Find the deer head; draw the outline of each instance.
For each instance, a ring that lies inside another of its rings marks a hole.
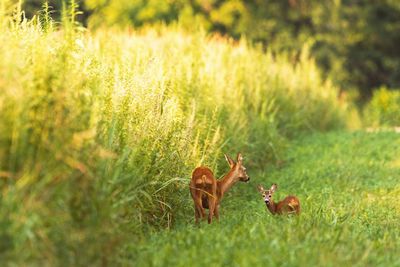
[[[230,171],[232,172],[233,176],[238,177],[238,180],[248,183],[250,181],[250,177],[248,176],[246,172],[246,168],[242,165],[242,162],[243,158],[241,153],[239,152],[237,156],[237,160],[235,163],[228,155],[224,154],[227,161],[231,169]]]
[[[268,204],[273,201],[272,194],[276,191],[277,187],[277,185],[275,184],[273,184],[270,189],[271,190],[266,190],[260,185],[257,186],[258,191],[262,194],[263,198],[265,203]]]

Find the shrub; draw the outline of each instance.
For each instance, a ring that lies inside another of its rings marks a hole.
[[[364,117],[365,123],[369,126],[396,126],[400,125],[400,91],[396,90],[389,90],[385,87],[381,87],[379,90],[375,90],[372,98],[365,108],[364,113]]]

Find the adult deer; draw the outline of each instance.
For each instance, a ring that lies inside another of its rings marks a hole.
[[[273,184],[270,189],[271,190],[266,190],[260,185],[257,186],[258,191],[261,193],[268,209],[273,215],[277,213],[280,214],[284,213],[286,214],[291,213],[295,213],[298,215],[300,212],[300,205],[299,201],[296,196],[292,195],[290,195],[286,196],[284,200],[278,202],[274,202],[272,195],[276,190],[278,185],[274,184]]]
[[[218,220],[219,218],[219,206],[225,193],[227,192],[232,185],[239,181],[248,182],[250,179],[246,172],[246,168],[242,164],[243,155],[239,152],[237,156],[237,161],[235,162],[228,156],[225,153],[225,157],[230,167],[230,169],[226,175],[220,180],[216,180],[211,170],[206,167],[199,167],[194,170],[192,176],[190,183],[190,192],[195,204],[195,208],[196,226],[198,223],[198,218],[205,218],[206,214],[203,208],[209,208],[208,224],[212,222],[213,213]]]

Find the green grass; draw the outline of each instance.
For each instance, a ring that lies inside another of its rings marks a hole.
[[[115,259],[116,252],[157,230],[174,227],[184,220],[193,207],[187,200],[188,181],[194,167],[201,165],[211,166],[218,178],[225,168],[223,152],[234,156],[240,150],[247,159],[247,167],[255,169],[280,160],[291,139],[300,134],[341,128],[345,123],[344,109],[337,99],[338,89],[322,78],[313,60],[305,51],[297,57],[267,53],[260,47],[249,45],[245,39],[238,42],[218,36],[210,36],[200,31],[189,33],[176,26],[144,29],[140,31],[101,28],[95,31],[81,27],[76,23],[75,1],[71,1],[71,7],[63,11],[61,22],[51,21],[45,4],[42,15],[31,20],[25,19],[19,7],[11,1],[1,1],[0,6],[0,231],[0,241],[3,249],[0,258],[18,264],[33,263],[53,265],[57,263],[88,265]]]
[[[211,225],[204,223],[197,229],[194,225],[194,216],[192,211],[170,231],[166,230],[150,235],[141,242],[128,244],[119,254],[121,262],[138,266],[203,266],[207,265],[230,266],[400,266],[398,254],[400,250],[400,186],[398,182],[400,171],[400,135],[392,132],[370,133],[360,132],[333,132],[326,134],[315,134],[300,138],[291,145],[287,152],[283,169],[269,164],[262,173],[256,169],[249,170],[252,179],[250,184],[240,183],[235,185],[221,204],[222,215],[220,221]],[[271,216],[255,187],[259,183],[267,187],[273,183],[279,184],[275,199],[280,200],[287,194],[295,194],[299,198],[302,211],[300,217]],[[192,201],[187,191],[185,197],[188,202]]]
[[[53,22],[44,9],[42,17],[26,20],[18,7],[7,1],[0,5],[0,245],[0,261],[16,265],[74,265],[82,266],[106,264],[146,265],[191,264],[249,265],[255,263],[282,265],[399,265],[394,252],[399,250],[398,198],[399,138],[395,133],[332,132],[328,134],[314,133],[342,129],[346,123],[345,104],[337,100],[338,89],[323,78],[305,49],[298,57],[270,53],[243,40],[238,42],[199,31],[188,33],[176,26],[144,29],[140,31],[107,29],[91,30],[80,27],[75,21],[76,9],[70,8],[62,13],[62,23]],[[251,184],[237,184],[223,200],[221,222],[195,228],[193,207],[188,188],[191,173],[197,165],[209,166],[219,178],[228,170],[222,153],[234,156],[239,150],[243,153],[248,171],[252,177]],[[292,218],[270,216],[256,189],[257,184],[278,184],[277,199],[295,193],[301,201],[302,215]]]

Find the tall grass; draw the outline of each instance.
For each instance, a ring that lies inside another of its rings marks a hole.
[[[187,213],[192,213],[187,184],[194,166],[205,165],[211,167],[218,178],[226,169],[222,153],[234,154],[241,150],[246,157],[246,164],[256,169],[279,160],[289,139],[303,132],[332,129],[343,126],[343,112],[336,100],[336,89],[322,79],[312,60],[305,51],[297,62],[287,56],[273,55],[248,45],[245,40],[238,42],[216,36],[209,36],[200,31],[189,34],[176,27],[163,27],[141,31],[104,29],[94,32],[76,25],[74,4],[64,10],[62,24],[52,21],[45,5],[42,17],[26,20],[18,8],[12,13],[12,7],[2,0],[0,22],[0,184],[2,192],[0,210],[0,236],[4,259],[20,261],[36,260],[52,264],[62,261],[67,264],[107,263],[115,251],[127,241],[140,240],[141,235],[155,229],[171,227]]]

